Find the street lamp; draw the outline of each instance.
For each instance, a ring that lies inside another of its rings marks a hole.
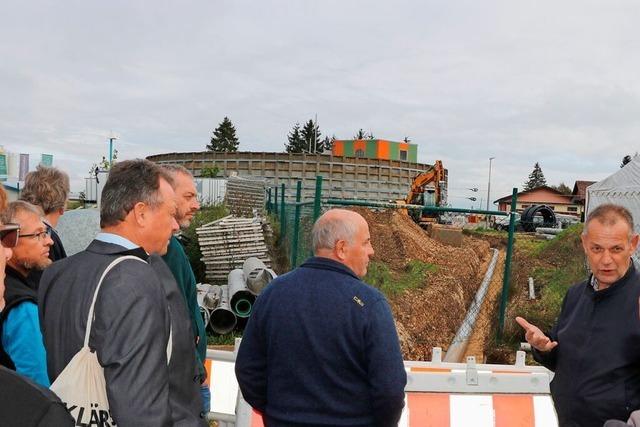
[[[109,139],[109,169],[112,165],[113,157],[113,141],[118,139],[117,137],[112,134],[112,135]]]
[[[488,180],[487,199],[486,210],[489,211],[490,195],[491,178],[492,160],[496,158],[494,157],[490,157],[489,160],[489,175]],[[489,228],[489,215],[485,213],[486,223],[486,228]]]

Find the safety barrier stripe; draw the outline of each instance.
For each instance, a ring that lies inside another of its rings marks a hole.
[[[514,395],[469,395],[438,393],[414,393],[407,393],[405,408],[397,427],[466,427],[470,426],[479,427],[552,427],[557,426],[557,422],[550,396]],[[253,410],[250,427],[263,427],[262,416]]]

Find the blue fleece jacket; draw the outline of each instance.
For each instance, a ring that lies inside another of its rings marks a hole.
[[[268,417],[270,425],[391,426],[398,422],[403,407],[406,378],[398,338],[390,309],[384,297],[379,291],[364,283],[347,267],[330,259],[315,257],[309,259],[300,267],[274,280],[257,299],[243,337],[236,361],[236,375],[245,400]]]

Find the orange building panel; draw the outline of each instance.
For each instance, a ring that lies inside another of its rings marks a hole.
[[[383,140],[379,140],[378,143],[378,158],[383,159],[390,159],[390,145],[389,141]]]
[[[354,154],[357,158],[358,157],[356,153],[360,150],[363,152],[361,153],[366,153],[366,141],[364,140],[355,140],[354,143]],[[364,155],[360,156],[363,157],[364,157]]]
[[[335,141],[332,148],[332,151],[335,156],[343,156],[344,154],[344,142],[342,141]]]

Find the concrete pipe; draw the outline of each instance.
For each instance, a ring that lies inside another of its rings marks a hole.
[[[237,323],[237,319],[236,316],[230,307],[229,300],[229,290],[228,286],[220,286],[220,298],[217,307],[211,311],[210,321],[209,323],[211,328],[215,333],[222,334],[226,334],[232,331],[235,327]]]
[[[277,276],[273,270],[267,268],[267,266],[259,259],[255,257],[251,257],[246,259],[243,265],[243,271],[247,286],[254,295],[258,295],[267,284]]]
[[[244,275],[243,270],[239,269],[233,269],[228,276],[228,281],[230,302],[231,308],[236,315],[241,318],[249,317],[251,312],[255,297],[247,286]]]

